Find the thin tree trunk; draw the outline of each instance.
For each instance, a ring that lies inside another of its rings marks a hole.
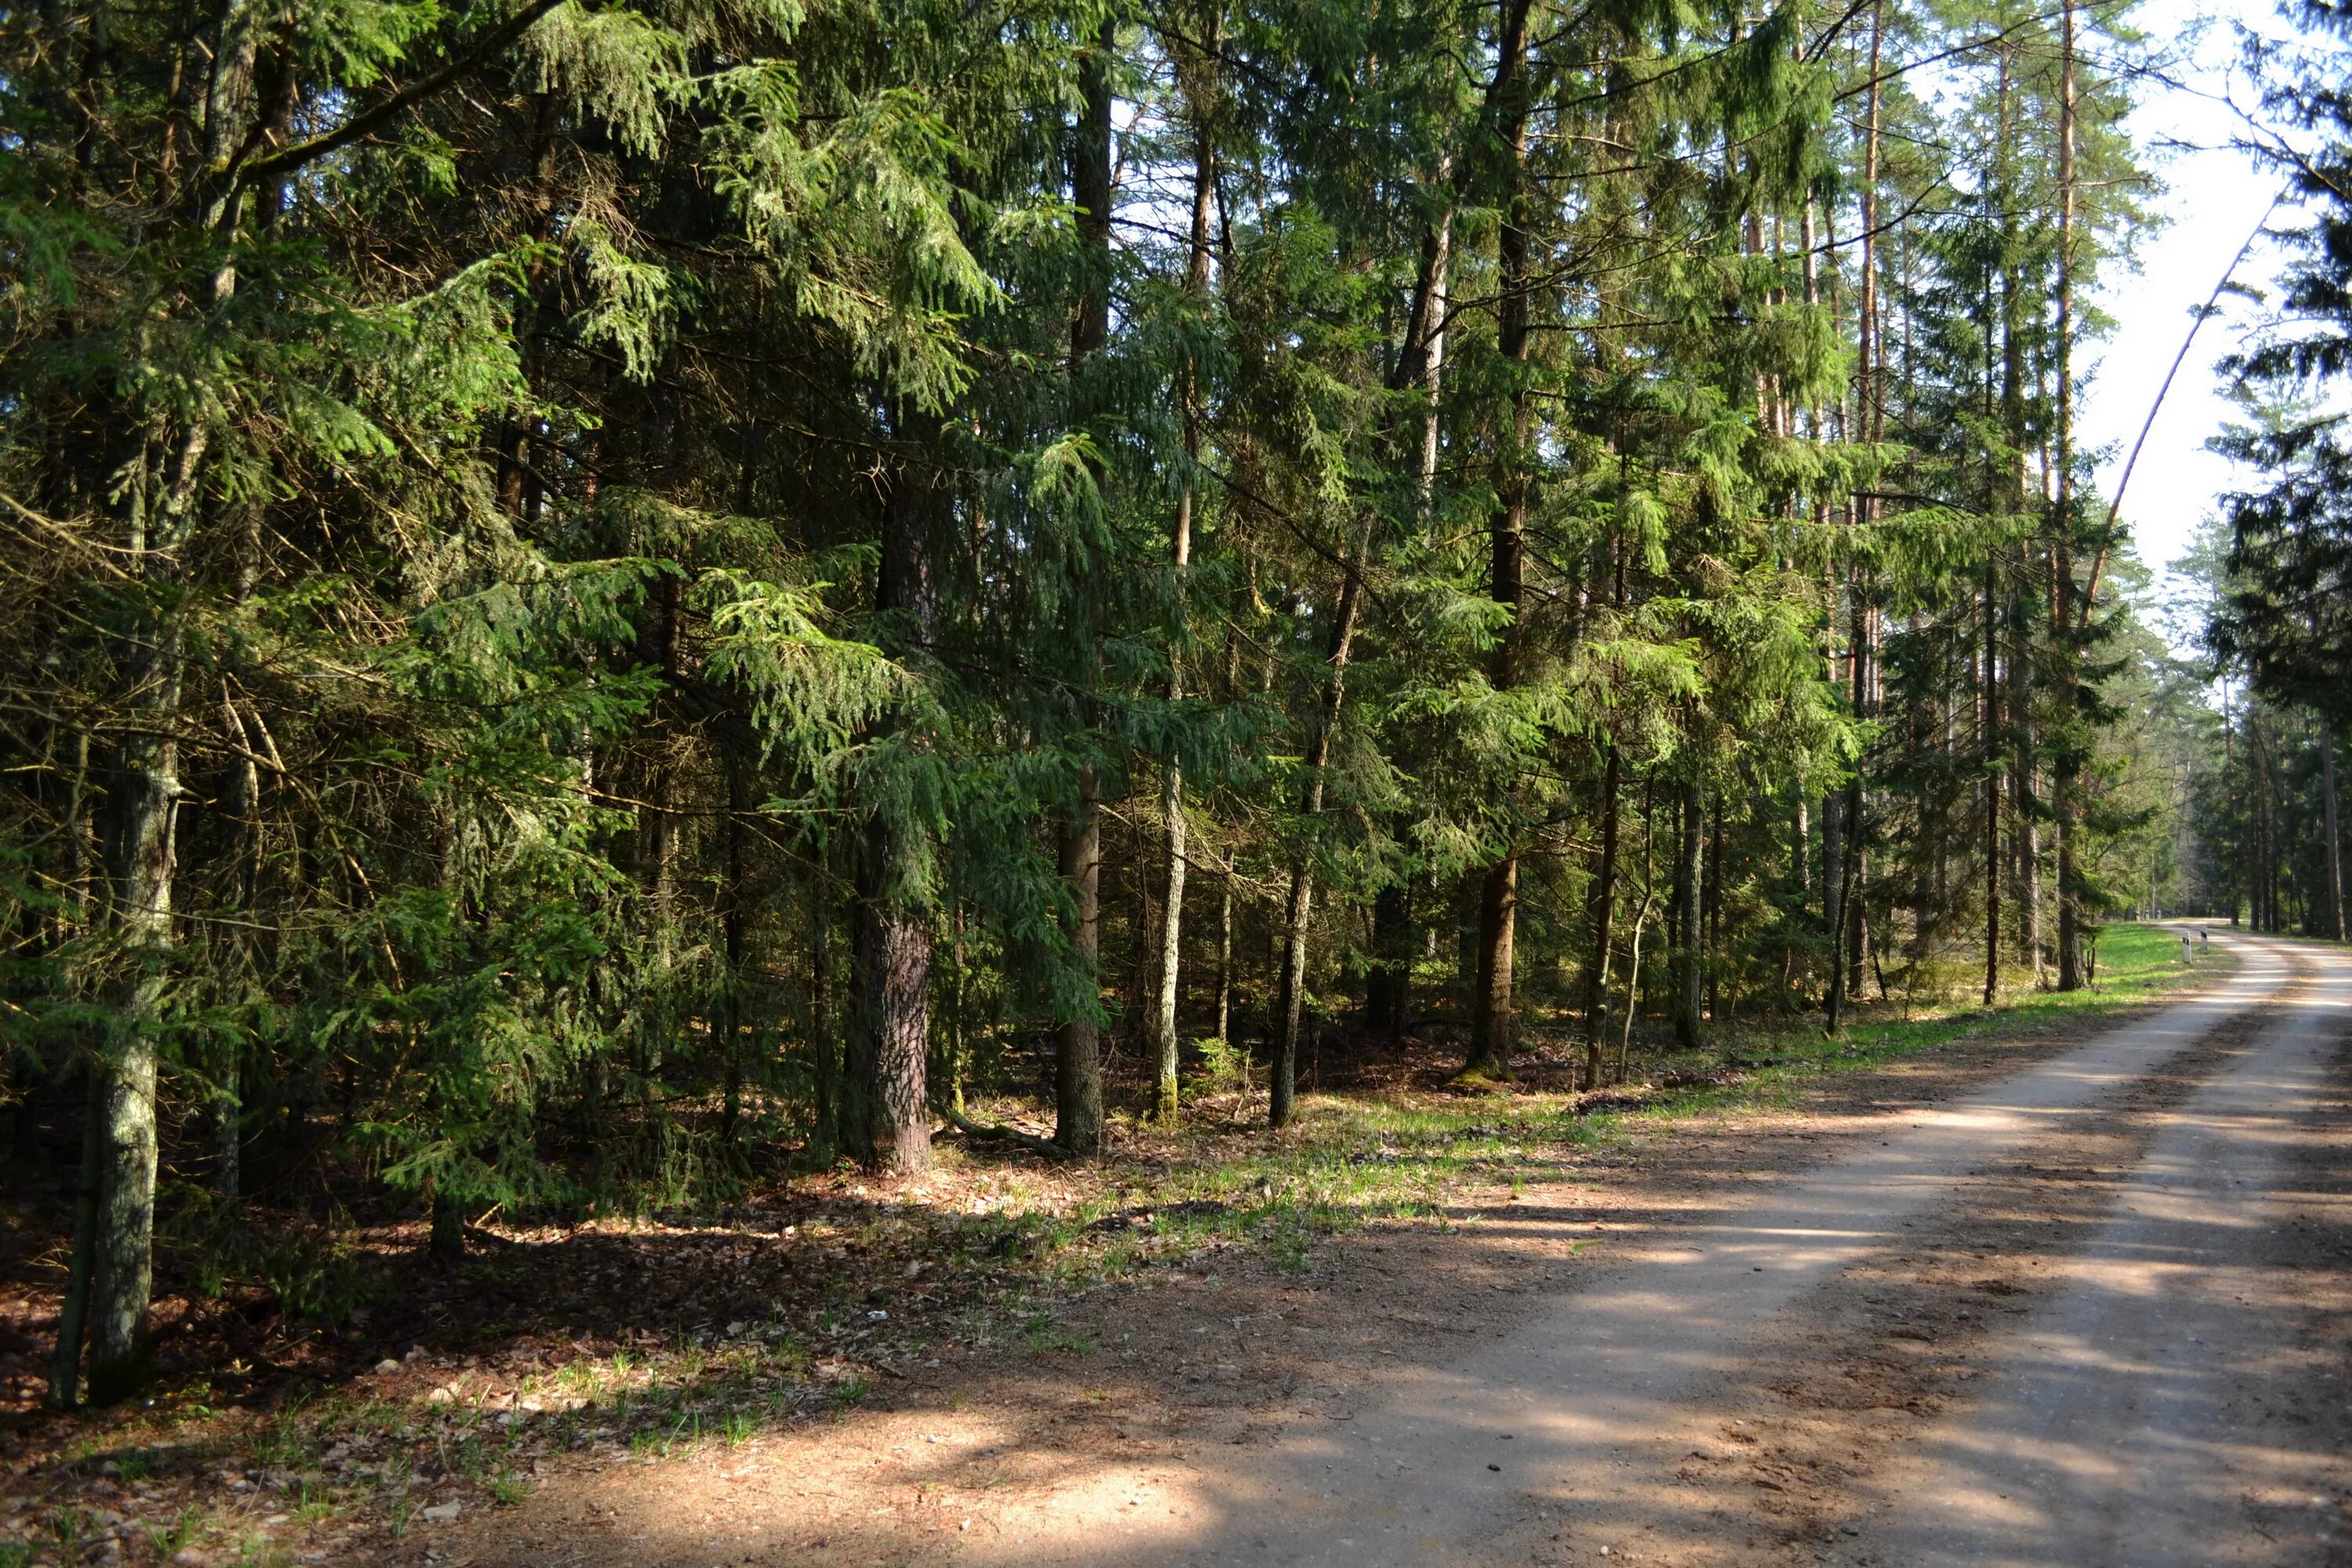
[[[1983,669],[1981,684],[1981,719],[1984,763],[1985,899],[1985,966],[1982,1003],[1990,1008],[1998,1001],[2000,961],[2000,931],[2001,868],[1999,682],[1998,678],[1998,586],[1994,565],[1988,560],[1983,590]]]
[[[1099,1028],[1092,1007],[1082,1004],[1062,1021],[1056,1032],[1056,1145],[1073,1153],[1089,1157],[1100,1152],[1105,1132]],[[1100,814],[1098,786],[1092,766],[1080,770],[1077,807],[1061,831],[1058,869],[1073,894],[1073,919],[1066,933],[1081,977],[1089,984],[1097,972],[1099,952]]]
[[[2074,0],[2066,0],[2062,8],[2060,106],[2058,276],[2056,334],[2057,518],[2053,583],[2060,686],[2059,710],[2070,716],[2077,710],[2072,693],[2077,679],[2073,549],[2074,497],[2072,363],[2074,323],[2073,253],[2076,174],[2075,142],[2075,31]],[[2059,990],[2070,992],[2084,986],[2082,910],[2075,841],[2080,743],[2071,717],[2059,742],[2053,784],[2057,869]],[[2086,626],[2092,606],[2084,605],[2081,617]]]
[[[1445,347],[1454,213],[1450,205],[1441,216],[1435,232],[1428,289],[1423,379],[1426,401],[1423,414],[1418,489],[1425,521],[1433,508],[1435,481],[1441,449],[1441,409]]]
[[[1723,795],[1717,791],[1708,826],[1708,847],[1703,906],[1705,932],[1704,966],[1706,980],[1706,1015],[1710,1021],[1721,1019],[1721,934],[1723,920],[1722,889],[1725,851]]]
[[[2332,716],[2323,708],[2319,714],[2323,768],[2324,823],[2326,838],[2326,858],[2329,896],[2330,938],[2340,941],[2346,938],[2345,887],[2342,862],[2336,749]]]
[[[1321,813],[1325,793],[1324,771],[1342,710],[1346,676],[1359,610],[1361,574],[1370,546],[1372,517],[1367,512],[1352,551],[1341,562],[1341,582],[1335,608],[1324,690],[1303,760],[1301,796],[1302,843],[1294,864],[1285,910],[1277,1002],[1277,1036],[1270,1076],[1269,1125],[1279,1130],[1295,1115],[1296,1086],[1307,963],[1307,921],[1312,901],[1313,830]]]
[[[1705,793],[1703,781],[1695,775],[1685,781],[1678,805],[1675,880],[1676,910],[1676,940],[1673,1026],[1676,1043],[1686,1049],[1697,1047],[1702,1037],[1703,951],[1702,885],[1704,862]]]
[[[1188,826],[1183,808],[1181,762],[1171,753],[1164,763],[1160,803],[1167,850],[1159,947],[1157,1043],[1158,1054],[1157,1114],[1165,1122],[1178,1116],[1180,1050],[1177,1015],[1181,985],[1182,916],[1187,870]],[[1194,105],[1195,155],[1187,290],[1195,300],[1205,300],[1208,291],[1213,196],[1215,178],[1214,154],[1203,105]],[[1194,375],[1188,361],[1181,394],[1187,461],[1171,541],[1172,584],[1180,629],[1186,616],[1194,501],[1193,467],[1200,452]],[[1182,670],[1171,643],[1168,695],[1171,705],[1182,697]],[[1213,17],[1208,47],[1213,54],[1215,45]]]
[[[1808,798],[1801,789],[1794,798],[1790,844],[1791,879],[1798,893],[1800,914],[1811,900],[1811,822]]]
[[[746,947],[745,891],[745,818],[751,808],[748,771],[737,743],[730,738],[725,763],[729,805],[724,850],[724,887],[721,923],[725,966],[719,1016],[724,1079],[722,1137],[731,1144],[737,1131],[741,1105],[744,963]]]
[[[1830,973],[1825,1000],[1827,1031],[1833,1037],[1842,1029],[1845,986],[1844,962],[1843,856],[1845,837],[1843,829],[1843,793],[1832,792],[1823,797],[1822,846],[1823,928],[1827,936]]]
[[[1366,1028],[1394,1040],[1402,1040],[1409,1024],[1412,923],[1408,886],[1401,882],[1381,888],[1373,902],[1372,961],[1366,975]]]
[[[1215,1037],[1230,1049],[1232,1043],[1230,1035],[1233,994],[1232,974],[1234,908],[1233,875],[1229,867],[1220,879],[1221,890],[1216,997]]]
[[[1498,239],[1497,348],[1511,378],[1509,444],[1498,486],[1500,500],[1491,531],[1490,597],[1510,614],[1494,649],[1490,680],[1498,692],[1516,687],[1524,603],[1525,527],[1530,489],[1531,401],[1528,370],[1532,338],[1527,196],[1522,185],[1528,100],[1524,61],[1528,0],[1507,0],[1497,54],[1498,126],[1510,160],[1511,180]],[[1481,882],[1476,976],[1465,1073],[1493,1078],[1509,1077],[1513,1031],[1514,953],[1518,870],[1515,846],[1488,868]]]
[[[92,1064],[86,1076],[82,1149],[79,1173],[67,1286],[63,1296],[48,1383],[47,1403],[55,1409],[72,1410],[79,1404],[80,1364],[87,1325],[103,1176],[102,1087],[99,1069]]]
[[[1863,896],[1867,885],[1866,817],[1863,760],[1858,758],[1853,777],[1849,784],[1843,824],[1846,837],[1847,918],[1848,929],[1845,980],[1849,999],[1861,1000],[1870,955],[1867,900]],[[1874,687],[1875,611],[1864,594],[1864,580],[1858,569],[1853,579],[1853,647],[1851,658],[1853,711],[1866,719],[1874,717],[1877,706]]]
[[[1605,1061],[1605,1044],[1608,1015],[1609,976],[1612,946],[1621,825],[1622,752],[1613,741],[1608,742],[1601,789],[1601,834],[1592,906],[1593,943],[1589,963],[1583,1008],[1586,1041],[1586,1088],[1600,1089]]]

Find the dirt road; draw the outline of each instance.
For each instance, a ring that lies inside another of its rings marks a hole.
[[[2224,938],[2238,948],[2238,966],[2212,990],[1936,1103],[1825,1121],[1835,1152],[1759,1181],[1706,1183],[1680,1213],[1564,1269],[1539,1259],[1524,1310],[1431,1324],[1421,1342],[1365,1340],[1373,1373],[1291,1395],[1289,1416],[1218,1438],[1108,1380],[1019,1435],[1006,1415],[950,1401],[876,1423],[859,1463],[899,1489],[804,1468],[820,1451],[766,1452],[703,1477],[667,1465],[607,1479],[602,1494],[536,1500],[502,1540],[475,1539],[471,1562],[1097,1563],[1429,1565],[1584,1563],[2123,1564],[2349,1562],[2347,1373],[2352,1371],[2352,957],[2292,943]],[[1293,1329],[1337,1342],[1348,1321],[1295,1307]],[[1539,1209],[1518,1222],[1528,1237],[1566,1227]],[[1084,1398],[1122,1414],[1088,1426]]]
[[[1744,1208],[1622,1255],[1524,1328],[1447,1367],[1413,1367],[1390,1379],[1379,1405],[1230,1463],[1202,1462],[1157,1489],[1176,1506],[1104,1530],[1132,1479],[1109,1473],[959,1561],[1386,1564],[1594,1560],[2121,1564],[2329,1560],[2352,1476],[2339,1440],[2347,1271],[2343,1119],[2326,1117],[2352,1006],[2352,963],[2252,941],[2225,985],[1954,1105],[1906,1117],[1879,1142]],[[1867,1372],[1892,1341],[1968,1361],[1938,1369],[1973,1387],[1907,1448],[1871,1453]],[[1927,1282],[1907,1310],[1888,1262],[1954,1259],[1980,1279]],[[2026,1321],[1983,1333],[1971,1294],[2037,1299]],[[2034,1188],[2105,1173],[2105,1212]],[[1813,1394],[1822,1381],[1864,1384],[1858,1414]]]

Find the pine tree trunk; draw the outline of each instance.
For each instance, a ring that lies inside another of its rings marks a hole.
[[[725,965],[718,1018],[723,1073],[722,1136],[731,1146],[737,1132],[741,1107],[743,1067],[742,1043],[746,949],[746,819],[751,809],[749,771],[739,740],[730,737],[720,742],[728,749],[723,763],[727,784],[728,815],[724,837],[724,875],[721,900],[721,931]]]
[[[1233,987],[1232,962],[1233,958],[1234,898],[1232,872],[1229,868],[1220,879],[1221,889],[1214,1037],[1230,1049],[1233,1043],[1231,1037]]]
[[[2023,672],[2031,658],[2022,647],[2014,655],[2018,668],[2012,682],[2011,723],[2018,753],[2013,780],[2016,852],[2019,868],[2018,886],[2019,944],[2021,959],[2032,968],[2038,985],[2042,973],[2041,842],[2036,810],[2034,748],[2031,721],[2030,677]]]
[[[427,1250],[433,1258],[446,1264],[454,1264],[463,1260],[467,1250],[464,1210],[455,1199],[444,1193],[436,1192],[431,1201]]]
[[[81,1361],[86,1332],[103,1178],[104,1133],[100,1072],[92,1065],[86,1079],[82,1144],[66,1289],[62,1300],[48,1382],[47,1404],[53,1408],[70,1411],[79,1404]]]
[[[1705,877],[1704,915],[1705,942],[1702,960],[1706,980],[1706,1016],[1710,1021],[1720,1020],[1721,938],[1723,917],[1722,893],[1725,849],[1724,811],[1722,795],[1717,792],[1714,810],[1709,816],[1707,861]]]
[[[2060,710],[2067,730],[2060,739],[2053,780],[2058,904],[2058,990],[2071,992],[2084,986],[2081,899],[2075,842],[2080,744],[2074,689],[2080,677],[2075,656],[2077,637],[2072,542],[2074,531],[2072,353],[2074,331],[2073,237],[2075,198],[2075,74],[2074,0],[2062,5],[2061,126],[2058,168],[2060,192],[2056,360],[2058,500],[2053,565]],[[2086,627],[2092,606],[2085,603],[2080,618]]]
[[[1863,761],[1858,759],[1853,777],[1847,786],[1843,825],[1846,837],[1845,875],[1848,890],[1844,900],[1847,926],[1846,988],[1849,1000],[1861,1000],[1870,957],[1870,935],[1866,890],[1868,867],[1864,834],[1866,826]],[[1863,580],[1859,571],[1854,577],[1853,631],[1854,644],[1851,660],[1853,711],[1866,719],[1875,717],[1874,673],[1875,611],[1862,594]]]
[[[1313,849],[1311,836],[1322,810],[1325,793],[1324,771],[1342,710],[1346,676],[1359,610],[1362,566],[1370,547],[1372,518],[1367,511],[1352,551],[1341,559],[1341,583],[1336,605],[1322,699],[1313,721],[1303,763],[1300,809],[1305,837],[1294,862],[1282,935],[1276,1017],[1277,1037],[1270,1073],[1269,1126],[1277,1129],[1286,1125],[1295,1114],[1297,1069],[1299,1054],[1307,963],[1307,921],[1312,908]]]
[[[1607,752],[1601,788],[1601,835],[1592,905],[1593,944],[1589,962],[1583,1009],[1586,1043],[1585,1088],[1600,1089],[1605,1060],[1609,988],[1619,862],[1622,783],[1620,749],[1612,742],[1605,742]]]
[[[885,804],[872,808],[863,833],[853,923],[852,995],[841,1089],[839,1136],[844,1152],[863,1163],[904,1175],[929,1168],[930,1114],[928,1101],[929,983],[933,938],[929,887],[936,851],[924,826]],[[930,545],[939,479],[926,465],[940,429],[931,416],[911,415],[902,420],[903,450],[893,460],[884,510],[876,602],[902,656],[928,657],[936,645],[939,615]]]
[[[1999,994],[2000,951],[2001,857],[2000,852],[2000,718],[1999,710],[1997,581],[1994,566],[1987,562],[1983,595],[1983,658],[1981,686],[1981,742],[1984,756],[1985,952],[1983,1005],[1995,1005]]]
[[[1843,868],[1844,836],[1842,820],[1844,802],[1842,793],[1832,792],[1823,797],[1822,850],[1823,928],[1827,937],[1830,972],[1825,999],[1827,1031],[1833,1037],[1842,1029],[1845,985],[1844,964],[1844,886]]]
[[[1181,969],[1181,928],[1187,867],[1188,826],[1183,811],[1181,764],[1172,755],[1164,763],[1160,805],[1168,843],[1159,945],[1157,1112],[1163,1121],[1173,1121],[1178,1115],[1180,1050],[1177,1018]],[[1213,147],[1205,121],[1206,106],[1193,105],[1196,152],[1186,289],[1195,300],[1205,300],[1209,285],[1210,233],[1215,172]],[[1180,626],[1185,615],[1195,490],[1190,467],[1199,457],[1199,437],[1194,380],[1188,362],[1181,395],[1188,469],[1182,481],[1171,544],[1173,583]],[[1171,647],[1168,693],[1171,704],[1182,696],[1181,671]],[[1215,17],[1212,17],[1208,48],[1215,49]]]
[[[1703,950],[1702,895],[1705,797],[1703,782],[1696,775],[1685,781],[1678,806],[1675,878],[1677,943],[1675,954],[1673,1027],[1676,1043],[1686,1049],[1697,1047],[1702,1037]]]
[[[1063,1020],[1056,1030],[1056,1144],[1073,1153],[1089,1157],[1101,1152],[1104,1118],[1099,1027],[1091,1007],[1081,1006]],[[1099,951],[1100,818],[1098,790],[1093,768],[1081,769],[1076,807],[1062,829],[1058,869],[1071,889],[1074,914],[1066,934],[1079,972],[1088,984],[1097,972]]]
[[[98,1103],[103,1127],[98,1226],[92,1250],[89,1323],[89,1394],[95,1405],[115,1404],[135,1393],[147,1379],[150,1349],[147,1321],[152,1282],[152,1247],[157,1169],[156,1029],[175,942],[173,922],[177,803],[183,792],[177,774],[176,727],[182,680],[181,644],[175,620],[152,626],[151,645],[134,665],[135,728],[118,746],[109,795],[104,846],[111,892],[111,919],[130,970],[113,1012]]]
[[[1477,963],[1474,994],[1470,1055],[1465,1071],[1494,1078],[1509,1077],[1512,1026],[1514,957],[1518,866],[1517,857],[1507,857],[1489,868],[1481,879],[1478,906]]]
[[[826,888],[829,868],[822,860],[810,873],[807,901],[809,937],[809,1034],[813,1052],[814,1121],[807,1150],[813,1165],[829,1165],[842,1148],[841,1046],[835,1034],[833,999],[832,910]]]
[[[1069,180],[1084,270],[1073,316],[1070,366],[1082,410],[1087,393],[1082,382],[1088,366],[1105,349],[1108,340],[1112,185],[1112,90],[1109,72],[1116,47],[1116,24],[1107,16],[1079,67],[1083,105],[1068,150]],[[1056,1026],[1056,1143],[1073,1153],[1091,1157],[1101,1149],[1104,1125],[1097,989]],[[1084,975],[1080,989],[1098,987],[1100,840],[1098,781],[1092,764],[1080,767],[1075,802],[1061,828],[1059,867],[1070,888],[1073,915],[1065,935]],[[1093,560],[1080,588],[1086,619],[1090,678],[1103,631],[1099,560]]]
[[[2332,716],[2323,708],[2319,714],[2323,765],[2324,826],[2326,837],[2326,864],[2328,881],[2330,938],[2340,941],[2346,938],[2345,886],[2342,862],[2336,749]]]
[[[1522,184],[1528,97],[1524,61],[1528,0],[1507,0],[1497,53],[1496,118],[1509,163],[1510,184],[1498,240],[1497,348],[1510,373],[1510,444],[1498,483],[1500,500],[1491,531],[1490,597],[1511,615],[1494,650],[1490,681],[1498,692],[1516,687],[1524,600],[1525,526],[1530,489],[1531,402],[1528,374],[1531,340],[1527,195]],[[1511,848],[1486,871],[1478,903],[1477,971],[1465,1073],[1492,1078],[1508,1078],[1513,1037],[1514,952],[1518,870],[1516,848]]]
[[[928,1101],[929,977],[933,944],[928,912],[903,891],[918,874],[912,832],[878,812],[867,829],[853,927],[854,961],[849,1040],[842,1088],[841,1126],[844,1152],[865,1165],[899,1175],[919,1175],[929,1167],[930,1113]]]
[[[1401,1041],[1409,1026],[1412,926],[1408,887],[1394,883],[1379,890],[1373,904],[1372,963],[1367,973],[1365,1021],[1368,1030]]]

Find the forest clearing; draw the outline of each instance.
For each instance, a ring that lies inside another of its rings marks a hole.
[[[0,16],[0,1566],[728,1562],[2324,1562],[2343,1555],[2344,746],[2352,671],[2352,13],[2324,0],[2180,19],[2153,0],[42,0]],[[2223,121],[2197,146],[2147,115],[2192,101]]]

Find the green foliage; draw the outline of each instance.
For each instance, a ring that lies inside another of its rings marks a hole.
[[[1054,0],[860,6],[652,0],[535,11],[401,4],[264,10],[228,5],[0,25],[0,536],[12,567],[0,752],[0,1043],[27,1072],[79,1077],[155,1042],[170,1170],[163,1235],[202,1285],[258,1279],[303,1314],[345,1315],[369,1289],[343,1230],[290,1219],[316,1182],[360,1220],[709,1203],[784,1168],[881,1157],[877,1105],[911,1142],[931,1099],[1042,1086],[1047,1037],[1155,1031],[1172,802],[1189,825],[1176,1001],[1207,1089],[1239,1089],[1282,1029],[1285,987],[1335,1021],[1397,984],[1397,1032],[1462,1025],[1507,867],[1518,901],[1503,1031],[1640,1025],[1703,960],[1713,1020],[1813,1005],[1838,951],[1822,812],[1853,791],[1845,850],[1867,931],[1905,984],[1942,973],[1982,869],[1970,805],[1991,775],[2069,777],[2083,914],[2127,901],[2161,822],[2119,703],[2180,687],[2089,566],[2097,515],[2055,442],[2063,386],[2053,18],[1919,8],[1734,11],[1640,4],[1537,16],[1507,62],[1508,6],[1261,4],[1151,16]],[[2110,17],[2082,72],[2074,290],[2128,245],[2140,179],[2118,132],[2130,39]],[[1939,65],[1948,94],[1865,82],[1872,51]],[[2020,671],[2032,690],[1979,738],[1965,715]],[[1986,592],[2006,664],[1989,680],[1978,656]],[[2028,788],[2003,809],[2011,836],[2044,820]],[[256,1182],[215,1202],[236,1152]]]

